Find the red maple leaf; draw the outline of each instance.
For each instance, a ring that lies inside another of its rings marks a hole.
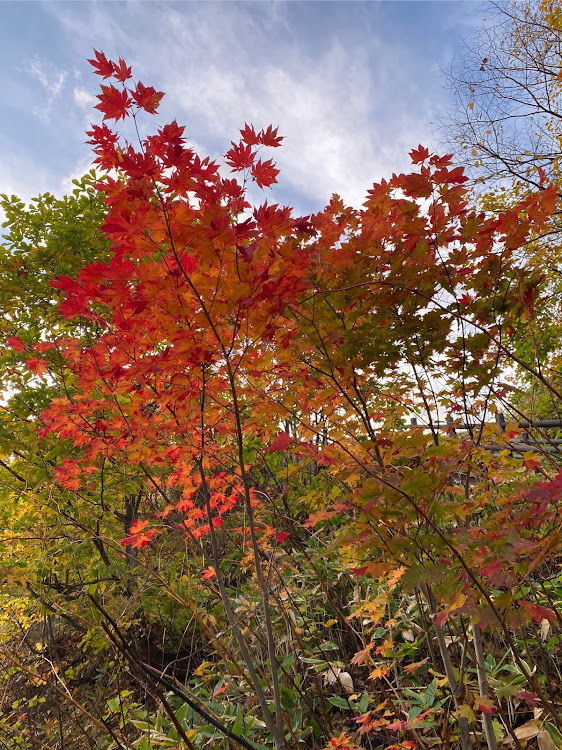
[[[49,281],[49,285],[54,288],[60,289],[67,292],[76,292],[82,289],[76,280],[66,276],[58,276],[57,279]]]
[[[61,483],[66,487],[66,488],[72,490],[76,490],[80,489],[81,483],[81,481],[79,477],[75,477],[77,478],[70,479],[70,478]]]
[[[288,445],[292,442],[290,436],[286,431],[281,431],[275,438],[267,450],[272,453],[274,452],[287,450]]]
[[[234,171],[239,171],[251,167],[255,157],[255,153],[250,146],[242,143],[236,144],[232,143],[232,148],[225,154],[226,162]]]
[[[540,457],[536,456],[531,456],[527,458],[523,458],[523,465],[528,469],[533,471],[541,467],[541,462]]]
[[[446,182],[450,184],[462,184],[468,181],[468,177],[464,173],[464,167],[460,166],[448,171],[446,177]]]
[[[81,467],[78,463],[69,459],[65,459],[61,465],[54,468],[54,476],[57,482],[67,489],[74,490],[80,489],[81,483],[81,474],[90,474],[96,471],[96,467],[91,466],[85,468]]]
[[[45,352],[51,350],[57,349],[56,343],[47,341],[45,342],[41,342],[33,346],[33,350],[37,352]]]
[[[118,65],[114,64],[114,68],[115,72],[114,75],[117,80],[123,83],[132,77],[131,68],[126,65],[124,60],[120,56]]]
[[[483,696],[478,696],[475,700],[475,708],[477,707],[483,714],[488,715],[492,715],[496,713],[496,708],[493,700],[487,697]]]
[[[438,626],[442,626],[448,619],[450,615],[450,611],[446,609],[442,609],[434,615],[434,623]]]
[[[260,141],[260,134],[255,133],[254,127],[245,123],[245,127],[242,129],[240,131],[242,141],[249,146],[259,145]]]
[[[88,59],[88,61],[95,69],[94,73],[101,76],[105,79],[110,78],[114,72],[114,63],[108,60],[105,55],[101,52],[94,49],[95,59]]]
[[[520,691],[516,697],[525,701],[529,705],[533,707],[540,707],[539,699],[537,695],[533,693],[525,691]]]
[[[99,147],[107,148],[109,145],[114,146],[118,141],[118,135],[112,131],[110,129],[106,124],[99,125],[92,124],[90,131],[86,131],[86,135],[91,136],[87,143]]]
[[[330,511],[323,509],[309,515],[309,517],[303,524],[304,527],[311,528],[315,526],[320,522],[324,520],[328,520],[332,518],[337,513],[334,511]]]
[[[428,149],[424,147],[420,144],[417,148],[409,152],[411,159],[413,164],[418,164],[423,162],[429,158],[430,153]]]
[[[500,570],[501,570],[503,566],[503,562],[499,561],[494,561],[481,569],[480,572],[481,574],[489,577],[494,575]]]
[[[8,337],[6,340],[7,346],[14,350],[18,352],[24,350],[26,346],[19,337]]]
[[[120,90],[113,85],[107,86],[102,84],[101,88],[102,92],[97,97],[101,102],[94,107],[101,111],[104,115],[103,119],[113,119],[118,120],[127,116],[131,102],[126,89]]]
[[[156,114],[160,102],[164,95],[164,92],[159,92],[151,86],[146,87],[139,81],[134,91],[131,91],[131,95],[138,107],[151,114]]]
[[[130,546],[134,548],[141,548],[149,544],[153,536],[162,533],[156,529],[143,530],[148,526],[148,521],[136,520],[131,526],[129,530],[129,536],[121,540],[122,546]]]
[[[33,357],[26,361],[26,365],[31,372],[41,377],[47,370],[47,363],[44,359],[40,359]]]
[[[172,122],[161,127],[158,132],[163,139],[170,145],[181,145],[185,140],[183,134],[185,130],[185,126],[179,126],[176,120],[173,120]]]
[[[265,130],[262,130],[259,134],[259,142],[263,145],[269,147],[279,147],[283,138],[282,136],[277,136],[278,128],[273,129],[271,125]]]
[[[556,620],[556,616],[554,612],[541,605],[531,602],[522,599],[519,604],[527,616],[531,617],[535,622],[540,623],[543,619],[547,619],[551,624],[555,624]]]
[[[408,196],[415,198],[429,198],[432,193],[433,186],[428,176],[416,173],[405,175],[401,175],[400,186]]]
[[[264,161],[260,160],[252,166],[252,176],[259,187],[268,187],[277,182],[277,175],[279,174],[279,170],[275,168],[273,160]]]
[[[83,314],[88,310],[89,304],[88,298],[85,291],[81,293],[69,293],[63,301],[59,305],[58,310],[60,314],[67,318],[70,318],[74,316]]]

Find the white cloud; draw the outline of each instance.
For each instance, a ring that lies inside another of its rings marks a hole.
[[[52,98],[59,96],[62,91],[64,82],[67,76],[66,72],[55,72],[52,77],[48,76],[45,68],[45,64],[36,59],[30,62],[28,66],[28,72],[32,74],[43,86]]]
[[[55,69],[51,63],[35,58],[26,63],[23,67],[23,71],[29,74],[40,83],[46,94],[46,99],[43,103],[36,105],[33,109],[34,114],[45,121],[49,120],[50,115],[53,104],[62,94],[67,76],[67,72]]]
[[[10,196],[14,195],[27,202],[34,196],[44,191],[48,190],[49,181],[47,172],[39,167],[35,164],[24,160],[21,157],[17,158],[7,153],[0,153],[0,192]],[[31,184],[28,175],[33,175],[33,187]]]
[[[405,51],[387,45],[380,35],[369,38],[369,54],[347,43],[342,29],[341,42],[336,28],[321,52],[309,50],[290,25],[286,5],[276,3],[260,4],[191,3],[183,6],[139,4],[111,6],[111,19],[108,5],[89,5],[86,13],[68,13],[68,6],[54,6],[60,20],[74,40],[95,40],[95,46],[115,56],[114,45],[143,82],[167,91],[164,108],[179,120],[187,121],[187,131],[208,147],[222,141],[224,151],[246,120],[260,127],[272,124],[287,138],[282,149],[273,154],[282,170],[283,186],[299,190],[320,206],[336,191],[345,199],[359,206],[373,181],[407,163],[407,150],[428,136],[422,117],[396,115],[396,89],[403,86],[402,98],[413,92],[406,69],[401,75],[398,63]],[[75,88],[75,101],[81,108],[88,102],[85,90]]]
[[[95,112],[94,108],[98,102],[97,97],[82,86],[77,86],[72,89],[73,100],[82,115],[81,120],[83,130],[86,131],[90,129],[90,126],[93,120],[96,120]]]
[[[355,205],[360,205],[373,181],[409,167],[408,151],[420,142],[431,146],[431,122],[441,103],[435,60],[415,60],[407,42],[399,33],[387,36],[377,27],[376,3],[364,12],[371,19],[364,28],[315,28],[322,25],[322,9],[314,16],[316,4],[266,3],[215,3],[160,4],[140,3],[51,5],[77,56],[92,57],[92,44],[110,57],[123,56],[136,78],[167,92],[162,108],[163,116],[187,124],[187,135],[195,137],[207,153],[224,152],[246,120],[259,128],[272,124],[287,138],[280,150],[270,152],[281,169],[281,191],[297,191],[320,209],[334,191]],[[85,88],[74,88],[75,105],[84,111],[94,100]],[[313,14],[305,30],[295,24],[294,6]]]
[[[71,193],[76,187],[72,181],[81,179],[84,175],[95,167],[93,160],[89,154],[88,156],[79,160],[73,170],[62,178],[60,182],[60,189],[56,192],[63,195]]]
[[[80,109],[87,110],[89,114],[93,106],[94,107],[97,102],[96,96],[92,94],[82,87],[75,87],[73,90],[73,95],[74,101]]]
[[[187,25],[178,11],[172,10],[163,15],[168,39],[167,61],[156,73],[164,77],[170,99],[192,118],[196,116],[206,129],[227,143],[246,120],[260,127],[273,123],[286,138],[284,147],[275,154],[284,177],[295,188],[322,204],[336,191],[354,205],[360,205],[373,181],[408,165],[407,151],[421,140],[429,140],[428,127],[420,124],[425,118],[396,112],[396,90],[402,87],[404,97],[414,93],[406,72],[401,76],[396,61],[400,59],[400,50],[388,48],[381,38],[371,38],[370,55],[379,61],[375,69],[370,63],[367,54],[334,38],[321,55],[313,56],[295,44],[285,49],[278,62],[261,61],[259,65],[253,64],[252,49],[267,47],[267,25],[258,26],[239,9],[228,17],[194,18]],[[206,49],[200,63],[192,56],[186,73],[185,49]],[[253,41],[248,52],[239,43],[242,34]],[[170,70],[179,72],[171,77]]]
[[[28,204],[32,197],[48,190],[49,180],[48,174],[36,165],[7,153],[0,153],[0,193],[6,194],[9,198],[16,196]],[[3,232],[1,224],[6,218],[4,213],[0,208],[0,236]],[[27,176],[33,174],[33,186]]]

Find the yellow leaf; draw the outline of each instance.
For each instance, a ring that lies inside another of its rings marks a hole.
[[[388,586],[393,586],[402,576],[407,569],[404,567],[400,567],[395,571],[388,577],[387,582]]]
[[[467,704],[463,704],[459,706],[456,712],[458,715],[466,719],[471,722],[474,722],[476,718],[474,712],[471,707]]]
[[[453,601],[449,604],[449,610],[452,611],[460,609],[466,601],[466,596],[462,592],[458,592],[455,597]]]
[[[388,638],[376,649],[376,653],[384,657],[388,657],[392,655],[394,648],[394,641]]]
[[[369,675],[369,679],[376,680],[388,675],[390,672],[390,666],[386,665],[381,665],[372,670]]]
[[[205,661],[195,669],[194,674],[198,677],[200,677],[204,675],[205,670],[209,667],[213,666],[211,662],[207,661]]]

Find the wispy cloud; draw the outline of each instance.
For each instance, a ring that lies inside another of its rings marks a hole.
[[[67,75],[66,72],[59,72],[54,74],[52,78],[48,76],[45,68],[45,64],[40,62],[39,60],[34,60],[29,63],[28,70],[43,86],[52,97],[58,96],[62,91],[63,85]]]
[[[74,101],[80,109],[86,110],[90,112],[97,102],[96,97],[85,89],[81,87],[75,87],[73,90],[73,95]]]
[[[0,193],[6,194],[10,199],[13,195],[27,203],[35,196],[46,191],[51,187],[47,172],[32,162],[4,153],[0,161]],[[0,224],[6,219],[4,212],[0,208]],[[33,174],[33,180],[28,179]],[[0,225],[0,234],[2,234],[2,229]]]
[[[350,42],[346,28],[328,28],[320,45],[295,28],[290,4],[190,3],[186,5],[137,3],[132,14],[130,5],[113,6],[111,24],[105,6],[91,5],[86,14],[67,13],[68,6],[58,6],[59,21],[67,27],[74,41],[94,38],[110,54],[122,54],[144,83],[158,86],[167,92],[164,110],[188,123],[188,131],[209,150],[225,148],[246,120],[260,127],[273,123],[286,138],[284,145],[275,155],[282,170],[280,185],[284,192],[294,190],[319,208],[337,191],[348,201],[359,206],[373,181],[408,164],[407,150],[421,141],[428,142],[430,113],[421,86],[416,84],[406,42],[397,44],[374,30],[363,49]],[[76,102],[80,107],[87,101],[85,96]],[[118,31],[128,27],[128,37]]]
[[[80,180],[86,173],[96,168],[90,155],[79,160],[72,171],[63,177],[60,182],[59,191],[65,194],[71,193],[76,187],[74,183],[75,180]]]
[[[48,120],[54,103],[61,96],[68,73],[65,71],[56,70],[52,63],[35,58],[28,61],[21,69],[30,75],[40,83],[47,97],[40,103],[35,105],[33,109],[34,114],[44,120]]]
[[[246,121],[260,128],[272,124],[286,137],[282,148],[272,153],[282,171],[271,199],[292,204],[305,213],[320,210],[333,192],[339,192],[346,201],[359,206],[373,181],[409,167],[408,151],[420,142],[432,147],[432,123],[447,100],[438,71],[443,54],[450,55],[472,20],[465,3],[303,2],[158,2],[67,3],[54,1],[40,5],[41,23],[51,31],[38,48],[35,34],[18,41],[16,58],[6,49],[1,100],[13,116],[0,142],[0,156],[17,153],[36,160],[50,176],[50,189],[56,191],[90,163],[83,130],[102,115],[94,109],[99,82],[85,61],[96,47],[113,59],[122,56],[132,68],[136,79],[165,91],[159,122],[177,118],[200,153],[219,159]],[[21,31],[25,4],[9,4]],[[146,132],[154,128],[153,118],[146,116]],[[35,181],[33,168],[27,178]],[[427,32],[420,38],[421,25]]]
[[[260,23],[241,6],[227,16],[220,8],[208,14],[190,14],[189,24],[181,12],[172,7],[162,13],[162,28],[166,30],[166,55],[155,74],[162,77],[174,106],[180,106],[197,129],[227,141],[247,119],[259,126],[274,124],[287,138],[277,157],[285,182],[318,204],[326,203],[332,192],[338,192],[349,202],[359,206],[373,181],[408,165],[407,151],[420,141],[428,142],[430,138],[428,101],[412,70],[407,45],[385,40],[382,34],[373,33],[364,49],[351,44],[345,29],[331,29],[320,47],[307,46],[292,32],[287,13],[273,4],[273,12],[260,15]],[[280,26],[290,30],[271,52],[271,25]],[[186,50],[201,50],[201,55],[186,55]],[[152,38],[154,43],[163,46],[165,41]],[[241,45],[241,39],[252,41]]]

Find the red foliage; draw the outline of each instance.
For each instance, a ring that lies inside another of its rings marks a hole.
[[[386,427],[404,418],[414,401],[415,381],[404,376],[408,366],[422,372],[434,361],[453,379],[462,371],[462,385],[441,393],[452,413],[462,410],[466,399],[478,400],[485,378],[492,378],[513,327],[539,302],[541,278],[528,278],[520,267],[518,250],[548,219],[558,197],[551,186],[492,218],[468,207],[462,169],[421,146],[411,152],[414,171],[373,185],[361,210],[350,208],[335,194],[324,211],[301,218],[289,208],[266,202],[250,207],[244,185],[187,146],[183,128],[174,121],[162,126],[136,149],[105,123],[88,132],[98,167],[107,173],[99,183],[108,211],[103,230],[112,243],[110,262],[87,265],[75,279],[61,276],[51,284],[62,292],[61,315],[92,321],[100,333],[90,345],[69,337],[55,342],[76,391],[54,401],[42,416],[48,432],[72,441],[82,451],[76,466],[101,466],[107,458],[137,468],[164,492],[174,487],[179,494],[157,512],[195,540],[221,526],[242,500],[251,508],[259,503],[250,478],[254,460],[280,451],[291,453],[296,462],[336,475],[350,496],[329,501],[305,522],[307,528],[338,515],[351,519],[363,513],[348,541],[358,550],[357,573],[379,570],[380,561],[360,558],[373,542],[371,515],[389,513],[385,526],[401,546],[408,524],[428,522],[432,500],[451,494],[449,515],[478,513],[481,508],[466,507],[450,489],[463,467],[480,465],[469,440],[450,452],[430,451],[417,430],[397,432]],[[515,491],[492,511],[487,526],[449,529],[432,555],[446,565],[466,600],[439,614],[476,607],[475,580],[510,586],[517,572],[510,561],[537,559],[536,529],[555,517],[559,477],[528,492]],[[115,83],[101,85],[98,108],[106,121],[156,112],[163,94],[144,84],[130,85],[131,71],[122,59],[115,64],[96,51],[92,64],[98,75]],[[247,123],[225,156],[226,165],[264,188],[276,183],[278,171],[271,159],[257,158],[258,150],[279,146],[282,139],[271,126],[259,131]],[[506,302],[500,329],[494,294],[504,277],[514,291]],[[146,546],[157,531],[133,526],[125,544]],[[26,360],[29,371],[44,375],[54,354]],[[451,554],[452,540],[469,562],[472,579]],[[67,473],[58,477],[69,489],[78,489],[81,474]],[[25,344],[12,336],[7,345],[20,352]],[[287,419],[292,421],[291,433],[279,430]],[[537,469],[535,458],[526,458],[528,468]]]

